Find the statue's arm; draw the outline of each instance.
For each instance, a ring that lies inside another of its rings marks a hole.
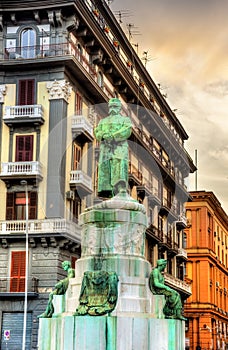
[[[101,120],[98,125],[94,130],[95,139],[96,137],[97,141],[101,142],[100,141],[103,139],[103,133],[104,135],[103,128],[103,124]]]
[[[75,270],[71,268],[70,268],[68,272],[68,278],[74,278],[75,276]]]
[[[132,124],[130,118],[125,117],[124,119],[125,119],[123,123],[122,124],[120,129],[112,133],[113,138],[117,141],[119,140],[120,141],[128,139],[130,137],[132,129]]]

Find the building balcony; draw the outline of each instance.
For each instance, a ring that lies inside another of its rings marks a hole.
[[[15,297],[15,293],[16,294],[18,298],[20,296],[24,298],[25,286],[25,277],[1,277],[0,280],[0,296],[1,298],[6,297]],[[38,286],[39,280],[38,278],[33,276],[29,276],[28,279],[28,297],[37,296],[38,294]]]
[[[170,238],[170,243],[169,254],[176,255],[178,252],[178,243],[174,241]]]
[[[72,170],[70,173],[70,187],[72,188],[76,188],[79,195],[85,196],[91,194],[93,191],[92,178],[86,174],[86,173],[81,170]]]
[[[179,293],[184,294],[188,297],[189,296],[191,295],[191,287],[185,282],[167,273],[164,273],[165,283],[166,284],[170,287],[178,291]]]
[[[176,256],[179,258],[186,260],[187,260],[187,251],[186,250],[182,248],[178,248],[178,252]]]
[[[45,238],[50,235],[55,235],[57,236],[61,235],[80,243],[81,237],[81,233],[79,225],[72,221],[64,219],[56,218],[51,219],[35,220],[28,220],[28,231],[29,241],[32,245],[34,237]],[[15,237],[19,238],[19,235],[25,235],[26,229],[26,220],[11,220],[9,221],[0,221],[0,238],[5,241],[1,243],[7,246],[7,240],[12,237],[16,238]]]
[[[138,168],[131,163],[129,163],[128,175],[130,187],[132,188],[134,186],[140,186],[142,183],[142,174],[138,169]]]
[[[171,202],[165,198],[163,198],[163,199],[160,210],[160,214],[163,215],[169,216],[172,217],[173,220],[177,220],[177,217],[176,208],[175,204]]]
[[[75,44],[69,40],[67,42],[56,44],[29,46],[18,46],[6,48],[3,59],[4,69],[12,71],[16,68],[25,69],[24,67],[34,68],[45,68],[51,65],[52,67],[57,66],[62,63],[71,69],[77,78],[78,83],[90,89],[90,95],[97,99],[97,103],[104,103],[108,98],[105,91],[102,90],[98,83],[98,76],[96,70],[86,54],[81,52]]]
[[[136,186],[137,196],[143,201],[145,197],[145,196],[149,196],[152,192],[152,184],[148,181],[144,179],[142,181],[142,185],[138,186]]]
[[[161,204],[161,200],[159,196],[158,190],[153,188],[152,191],[153,192],[149,194],[148,197],[149,204],[152,206],[159,206]]]
[[[24,179],[34,179],[39,181],[43,179],[42,172],[42,166],[40,162],[36,161],[31,161],[27,162],[3,162],[1,165],[1,169],[0,178],[1,180],[6,181],[23,178]]]
[[[187,227],[187,219],[184,215],[180,215],[179,214],[178,219],[176,222],[177,229],[181,230]]]
[[[165,198],[163,198],[160,210],[160,214],[164,215],[168,215],[171,210],[171,206],[172,206],[171,202]]]
[[[17,123],[24,124],[32,123],[38,125],[42,125],[44,122],[42,105],[22,105],[20,106],[6,106],[5,109],[5,113],[3,117],[3,120],[6,125],[10,126]]]
[[[156,227],[152,224],[147,228],[146,233],[158,242],[161,242],[163,238],[163,232]]]
[[[92,142],[94,138],[93,131],[93,127],[92,125],[86,117],[81,114],[77,115],[74,115],[72,118],[72,126],[71,124],[72,130],[72,134],[74,139],[76,138],[82,142],[82,143],[91,142]]]

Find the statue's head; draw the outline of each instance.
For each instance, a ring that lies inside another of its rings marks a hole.
[[[111,98],[109,101],[108,106],[109,104],[109,108],[110,112],[111,110],[115,110],[119,111],[121,108],[121,101],[117,98]]]
[[[69,261],[63,261],[62,263],[62,267],[64,270],[68,270],[71,266],[71,262]]]
[[[157,266],[166,266],[167,264],[167,260],[165,259],[158,259],[157,262]]]

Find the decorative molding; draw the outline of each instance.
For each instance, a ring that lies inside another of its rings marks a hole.
[[[53,27],[54,25],[54,12],[52,11],[47,11],[48,15],[49,22]]]
[[[68,18],[67,30],[70,31],[77,30],[79,27],[80,22],[77,16],[73,15],[75,16],[72,16],[69,20]]]
[[[59,26],[62,26],[63,23],[62,18],[61,9],[55,11],[56,20]]]
[[[72,90],[72,88],[69,82],[65,80],[61,80],[59,81],[55,80],[55,81],[48,82],[46,86],[49,93],[49,100],[58,99],[65,99],[67,103],[71,94]]]
[[[6,94],[6,86],[4,85],[0,85],[0,103],[4,103],[4,97]]]
[[[40,23],[41,22],[40,18],[39,11],[34,11],[33,14],[34,12],[34,17],[37,22]]]

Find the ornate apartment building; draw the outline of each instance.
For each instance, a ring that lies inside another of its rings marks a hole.
[[[186,228],[187,238],[187,249],[188,257],[186,278],[191,285],[192,295],[185,301],[185,314],[188,319],[186,338],[187,337],[186,348],[190,350],[211,349],[215,350],[224,349],[228,349],[228,274],[227,270],[228,266],[228,217],[222,208],[220,203],[213,192],[201,191],[190,192],[193,201],[186,204],[186,213],[188,221],[188,228]]]
[[[98,145],[94,139],[93,130],[101,118],[107,115],[107,101],[116,96],[122,101],[122,112],[132,118],[133,130],[129,142],[129,193],[145,205],[149,222],[146,237],[146,258],[154,265],[157,259],[163,257],[168,259],[166,282],[181,293],[183,300],[191,294],[189,285],[183,281],[187,256],[185,248],[186,237],[185,232],[186,222],[184,203],[189,199],[184,179],[196,169],[183,144],[189,137],[131,45],[107,3],[100,0],[35,0],[2,0],[0,6],[0,200],[0,313],[1,349],[6,349],[5,330],[11,330],[11,336],[8,345],[17,346],[21,344],[26,271],[28,279],[27,349],[35,349],[37,345],[38,316],[45,308],[48,295],[54,285],[62,276],[61,261],[71,260],[73,265],[80,256],[80,227],[78,223],[79,214],[87,207],[100,200],[96,195]],[[26,266],[26,232],[28,236],[28,263]],[[29,215],[26,221],[26,207]]]

